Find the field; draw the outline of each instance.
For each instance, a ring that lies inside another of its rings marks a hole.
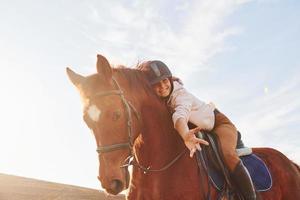
[[[104,192],[92,189],[62,184],[44,181],[3,174],[0,174],[0,200],[123,200],[126,198],[122,195],[116,196],[111,196],[104,193]]]

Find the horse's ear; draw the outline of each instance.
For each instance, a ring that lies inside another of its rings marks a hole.
[[[72,83],[77,87],[84,81],[84,76],[78,74],[73,71],[69,68],[67,66],[66,71],[68,76]]]
[[[107,79],[108,80],[110,80],[112,77],[112,69],[107,59],[103,56],[99,54],[97,56],[97,71],[99,74],[103,74]]]

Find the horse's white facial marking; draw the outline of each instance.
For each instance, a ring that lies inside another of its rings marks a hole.
[[[99,119],[101,114],[101,110],[98,109],[96,105],[92,105],[88,107],[87,111],[88,115],[92,121],[93,120],[95,122],[97,122]]]

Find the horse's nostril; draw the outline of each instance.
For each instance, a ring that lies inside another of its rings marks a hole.
[[[116,179],[112,181],[110,185],[110,189],[111,193],[115,195],[120,193],[123,189],[123,183],[119,180]]]

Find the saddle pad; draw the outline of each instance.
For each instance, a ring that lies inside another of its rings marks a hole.
[[[245,165],[249,172],[254,184],[257,191],[265,191],[269,190],[272,186],[272,178],[270,173],[267,167],[263,161],[257,156],[254,154],[250,154],[252,155],[242,156],[240,157],[244,165]]]
[[[272,179],[269,171],[267,167],[263,161],[258,157],[254,154],[250,154],[252,155],[241,156],[240,158],[248,170],[253,182],[255,187],[257,191],[265,191],[269,190],[272,186]],[[225,182],[223,174],[217,170],[213,167],[212,166],[210,162],[208,162],[209,171],[210,177],[211,182],[213,183],[214,187],[220,191],[223,189]]]

